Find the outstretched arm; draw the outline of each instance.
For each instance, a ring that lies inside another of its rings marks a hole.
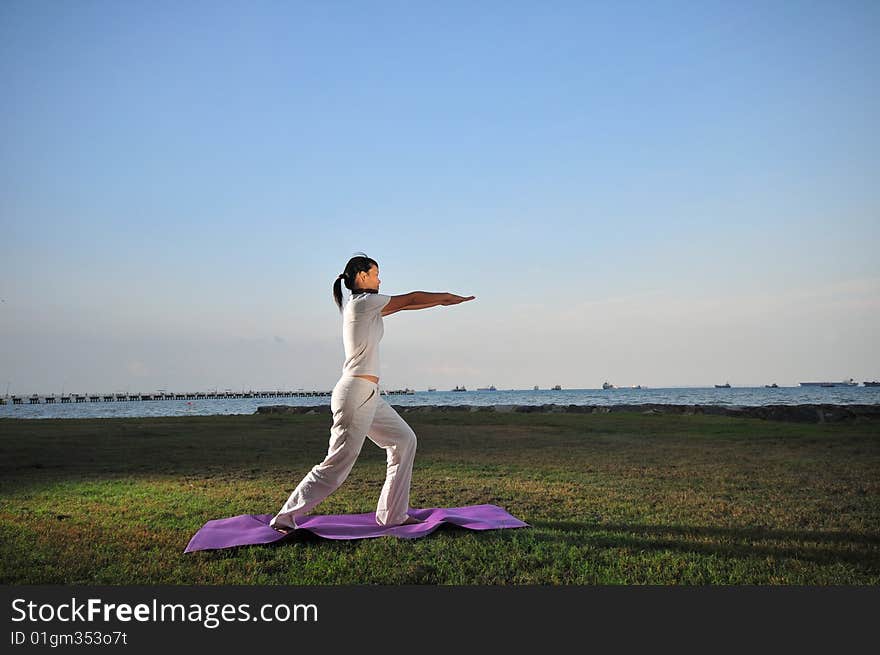
[[[406,310],[421,309],[441,305],[450,305],[474,299],[474,296],[464,297],[449,293],[412,292],[413,299],[409,302],[411,303],[401,308]]]
[[[473,300],[476,296],[471,296],[465,297],[454,294],[443,292],[424,292],[418,291],[392,297],[381,313],[383,317],[401,310],[409,310],[422,309],[432,307],[439,305],[449,305],[458,304],[466,301]]]

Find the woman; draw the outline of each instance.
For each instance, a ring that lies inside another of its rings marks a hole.
[[[379,344],[384,332],[382,318],[401,310],[415,310],[441,305],[451,305],[475,299],[448,293],[413,292],[395,296],[381,295],[378,262],[358,252],[348,263],[333,285],[334,300],[343,316],[343,338],[345,357],[341,377],[332,391],[331,408],[333,419],[327,456],[305,476],[270,523],[273,528],[286,532],[296,528],[295,517],[308,513],[342,484],[353,467],[366,437],[387,451],[386,479],[376,508],[376,520],[379,525],[390,526],[421,522],[408,514],[411,474],[416,448],[416,434],[379,393]],[[343,311],[341,287],[342,283],[353,292]]]

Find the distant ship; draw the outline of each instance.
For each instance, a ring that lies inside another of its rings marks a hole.
[[[614,389],[615,388],[614,385],[611,384],[606,381],[606,382],[603,383],[602,388],[604,390],[610,389]]]
[[[846,387],[857,386],[858,382],[854,382],[851,377],[849,380],[837,382],[799,382],[800,386],[805,387]]]
[[[429,387],[427,390],[429,392],[436,392],[436,390],[438,389]]]
[[[560,390],[562,389],[560,385],[557,384],[552,387],[552,390]]]
[[[876,387],[880,386],[880,382],[876,381],[864,381],[863,383],[865,387]]]
[[[538,385],[534,385],[533,390],[539,390],[539,386]],[[867,382],[866,385],[868,384]]]
[[[468,390],[463,386],[460,386],[456,385],[457,386],[453,389],[451,390],[454,392],[463,392]]]
[[[414,395],[416,390],[408,388],[403,388],[405,389],[392,390],[388,391],[386,390],[383,392],[387,395]]]
[[[493,385],[488,386],[490,387],[482,387],[476,389],[479,391],[495,391],[497,390],[495,386]]]
[[[716,384],[713,386],[716,388],[731,388],[729,382],[722,385]]]
[[[778,388],[778,385],[775,383],[773,383],[769,385],[765,384],[764,387],[767,388]]]

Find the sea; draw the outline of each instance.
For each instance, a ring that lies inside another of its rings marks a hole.
[[[757,406],[780,404],[880,404],[880,387],[781,387],[775,388],[755,387],[707,388],[703,387],[586,389],[526,389],[471,390],[455,392],[448,390],[427,391],[419,390],[411,394],[383,393],[383,397],[392,405],[408,406],[427,405],[564,405],[664,404],[698,405]],[[21,405],[0,405],[0,419],[100,418],[252,414],[261,406],[274,405],[308,406],[329,405],[330,395],[325,396],[241,398],[99,402],[30,404],[26,396]]]

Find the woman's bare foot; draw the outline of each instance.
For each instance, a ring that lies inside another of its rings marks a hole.
[[[280,522],[276,522],[273,524],[274,520],[273,518],[273,522],[270,522],[269,526],[283,534],[288,534],[292,532],[296,529],[295,525],[289,527],[285,525],[281,525]]]

